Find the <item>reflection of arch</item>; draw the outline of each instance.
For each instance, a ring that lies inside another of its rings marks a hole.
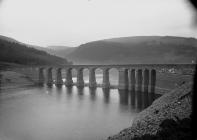
[[[142,110],[142,92],[140,91],[136,91],[136,108],[140,110]]]
[[[131,106],[132,106],[137,109],[140,110],[141,110],[147,107],[152,104],[152,103],[154,99],[154,93],[151,94],[151,93],[139,91],[129,91],[129,94],[130,98],[129,96]]]
[[[63,90],[62,91],[62,86],[57,86],[55,95],[57,100],[60,100],[61,99]]]
[[[146,68],[143,72],[143,82],[144,92],[148,92],[149,80],[149,70],[147,69]]]
[[[69,87],[67,87],[66,90],[67,94],[72,94],[73,90],[73,87],[71,86]]]
[[[151,103],[149,105],[148,98],[148,92],[143,92],[142,95],[142,109],[143,109],[149,106]]]
[[[67,101],[70,102],[70,100],[68,99],[72,98],[73,94],[73,87],[72,86],[68,86],[66,89],[66,91]]]
[[[77,88],[79,99],[82,99],[84,95],[84,88],[83,87],[79,87]]]
[[[119,96],[120,104],[127,105],[128,105],[129,101],[128,103],[129,99],[128,101],[129,97],[128,99],[129,95],[128,92],[129,94],[128,90],[118,90],[119,94]]]
[[[89,88],[90,96],[90,97],[93,102],[96,98],[96,88]]]
[[[153,102],[155,98],[155,94],[151,92],[152,93],[148,93],[148,97],[147,100],[148,98],[148,103],[149,105],[153,103],[151,102]]]
[[[110,89],[108,88],[104,88],[102,89],[103,91],[104,101],[105,103],[109,103],[110,99]]]
[[[135,104],[136,100],[135,102],[136,96],[135,90],[131,90],[133,91],[129,91],[130,98],[130,102],[131,106],[135,108]]]
[[[156,77],[156,70],[152,69],[151,72],[150,87],[151,85],[151,93],[155,93]]]

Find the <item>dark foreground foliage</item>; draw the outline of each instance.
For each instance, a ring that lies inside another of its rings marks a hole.
[[[142,136],[143,137],[136,137],[131,140],[191,140],[192,138],[191,120],[191,118],[187,118],[180,120],[177,117],[177,121],[176,121],[172,119],[167,119],[160,124],[161,130],[155,135],[151,135],[147,134]]]

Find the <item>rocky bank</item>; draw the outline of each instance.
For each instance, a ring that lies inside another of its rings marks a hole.
[[[172,120],[176,121],[176,122],[185,118],[189,118],[191,114],[192,110],[192,105],[191,101],[192,93],[192,83],[186,83],[165,94],[153,102],[152,105],[143,111],[139,113],[133,121],[131,127],[123,130],[120,133],[110,137],[108,137],[108,140],[130,140],[134,138],[139,138],[145,135],[156,135],[160,130],[161,132],[161,125],[164,121],[169,119]]]

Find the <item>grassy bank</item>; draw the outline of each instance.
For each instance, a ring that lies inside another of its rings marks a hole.
[[[27,76],[21,73],[19,73],[15,71],[11,71],[7,70],[9,71],[1,71],[0,74],[0,89],[3,90],[14,89],[23,87],[30,86],[34,85],[34,82]]]

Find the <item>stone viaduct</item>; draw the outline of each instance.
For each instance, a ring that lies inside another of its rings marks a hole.
[[[118,89],[125,89],[141,91],[142,87],[144,92],[148,91],[153,92],[154,92],[156,83],[156,72],[157,72],[162,69],[169,69],[171,68],[180,69],[187,67],[187,65],[163,64],[133,64],[129,65],[67,65],[56,67],[55,66],[39,67],[39,79],[38,83],[40,84],[44,84],[45,80],[47,85],[51,85],[53,84],[52,71],[54,68],[56,71],[56,80],[55,85],[60,86],[64,84],[67,86],[73,86],[74,84],[72,78],[72,71],[74,68],[77,72],[77,79],[76,86],[79,87],[84,87],[85,85],[83,77],[83,70],[88,68],[89,72],[89,87],[92,88],[97,87],[96,77],[95,72],[96,69],[101,69],[103,72],[103,77],[102,88],[109,88],[111,87],[109,79],[109,70],[113,68],[117,69],[119,73],[118,85]],[[62,76],[62,71],[65,70],[66,74],[66,79],[65,83],[63,83]],[[44,70],[46,70],[47,76],[44,76]]]

